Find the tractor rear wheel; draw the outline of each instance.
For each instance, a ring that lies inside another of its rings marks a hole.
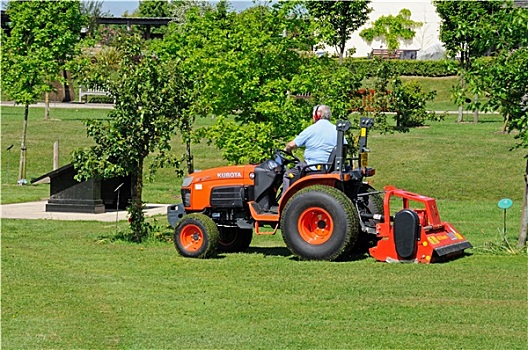
[[[175,229],[174,240],[176,250],[184,257],[197,258],[208,258],[214,256],[218,247],[219,233],[217,226],[211,218],[203,214],[198,213],[194,213],[185,216],[181,219]]]
[[[223,252],[230,253],[241,252],[246,250],[249,246],[252,240],[253,229],[242,229],[238,227],[220,227],[219,230],[220,234],[219,241],[219,250]]]
[[[359,220],[357,212],[349,198],[342,192],[330,186],[315,185],[301,190],[292,197],[286,205],[281,216],[281,228],[284,241],[293,254],[305,260],[336,260],[346,256],[358,238],[359,232]]]

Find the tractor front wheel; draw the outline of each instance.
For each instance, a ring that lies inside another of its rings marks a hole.
[[[218,246],[219,236],[219,232],[217,227],[213,220],[204,214],[195,213],[184,216],[179,222],[175,229],[174,240],[176,250],[184,257],[197,258],[208,258],[215,255]]]
[[[358,215],[351,202],[344,193],[332,187],[316,185],[308,187],[298,192],[288,201],[281,216],[281,228],[284,241],[292,253],[305,260],[337,260],[345,256],[354,245],[359,235],[359,220]]]

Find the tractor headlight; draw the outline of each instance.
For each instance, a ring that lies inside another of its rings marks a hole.
[[[193,181],[193,177],[189,177],[191,176],[183,178],[182,187],[188,187],[192,182]]]

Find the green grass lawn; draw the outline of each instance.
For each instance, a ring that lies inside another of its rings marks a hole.
[[[97,244],[100,233],[112,233],[114,225],[91,222],[75,222],[4,220],[2,238],[2,345],[4,349],[54,348],[118,349],[202,349],[206,348],[243,349],[315,348],[320,349],[492,349],[524,349],[526,345],[526,258],[522,256],[498,256],[479,253],[447,263],[434,265],[394,265],[376,262],[370,258],[345,263],[299,262],[290,257],[279,237],[257,237],[249,253],[224,255],[212,260],[194,260],[179,257],[172,246],[165,244]]]
[[[509,149],[515,144],[514,135],[501,134],[502,117],[482,116],[479,124],[456,124],[456,115],[403,134],[380,135],[374,131],[369,137],[370,163],[378,172],[370,181],[378,190],[389,184],[437,198],[442,219],[451,222],[475,247],[462,259],[435,265],[394,265],[376,262],[368,257],[343,263],[301,262],[292,258],[279,235],[255,237],[248,253],[222,255],[218,258],[204,261],[180,258],[171,243],[147,243],[140,245],[104,242],[101,238],[115,234],[115,223],[42,221],[2,219],[2,347],[7,349],[58,348],[115,349],[220,348],[433,349],[523,349],[527,347],[527,254],[508,254],[495,248],[502,242],[503,213],[496,205],[501,198],[510,197],[515,204],[507,212],[507,238],[515,246],[519,228],[525,151]],[[61,141],[61,166],[69,162],[69,153],[74,147],[89,145],[82,122],[83,118],[104,118],[107,110],[52,110],[52,121],[44,121],[42,109],[31,109],[28,131],[28,178],[37,177],[51,170],[53,141]],[[15,186],[18,164],[22,108],[2,107],[2,204],[49,197],[49,185]],[[167,203],[178,202],[180,181],[171,170],[165,169],[145,189],[145,201]],[[197,170],[224,164],[217,151],[204,143],[193,147]],[[163,216],[155,218],[164,232],[166,220]],[[180,155],[184,148],[175,141],[175,152]],[[199,119],[199,125],[209,124],[211,120]],[[5,150],[11,143],[15,145],[10,154]]]
[[[457,111],[459,107],[451,101],[452,88],[458,83],[459,78],[455,76],[433,78],[413,76],[402,77],[402,81],[416,81],[421,85],[424,91],[428,92],[433,90],[437,92],[435,99],[427,103],[427,108],[431,110],[440,111]]]

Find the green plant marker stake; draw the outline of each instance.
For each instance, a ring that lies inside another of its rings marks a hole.
[[[504,214],[503,231],[504,237],[506,234],[506,213],[507,209],[511,207],[513,202],[512,201],[512,200],[508,198],[503,198],[505,199],[501,199],[498,203],[498,207],[501,209],[503,209]]]

